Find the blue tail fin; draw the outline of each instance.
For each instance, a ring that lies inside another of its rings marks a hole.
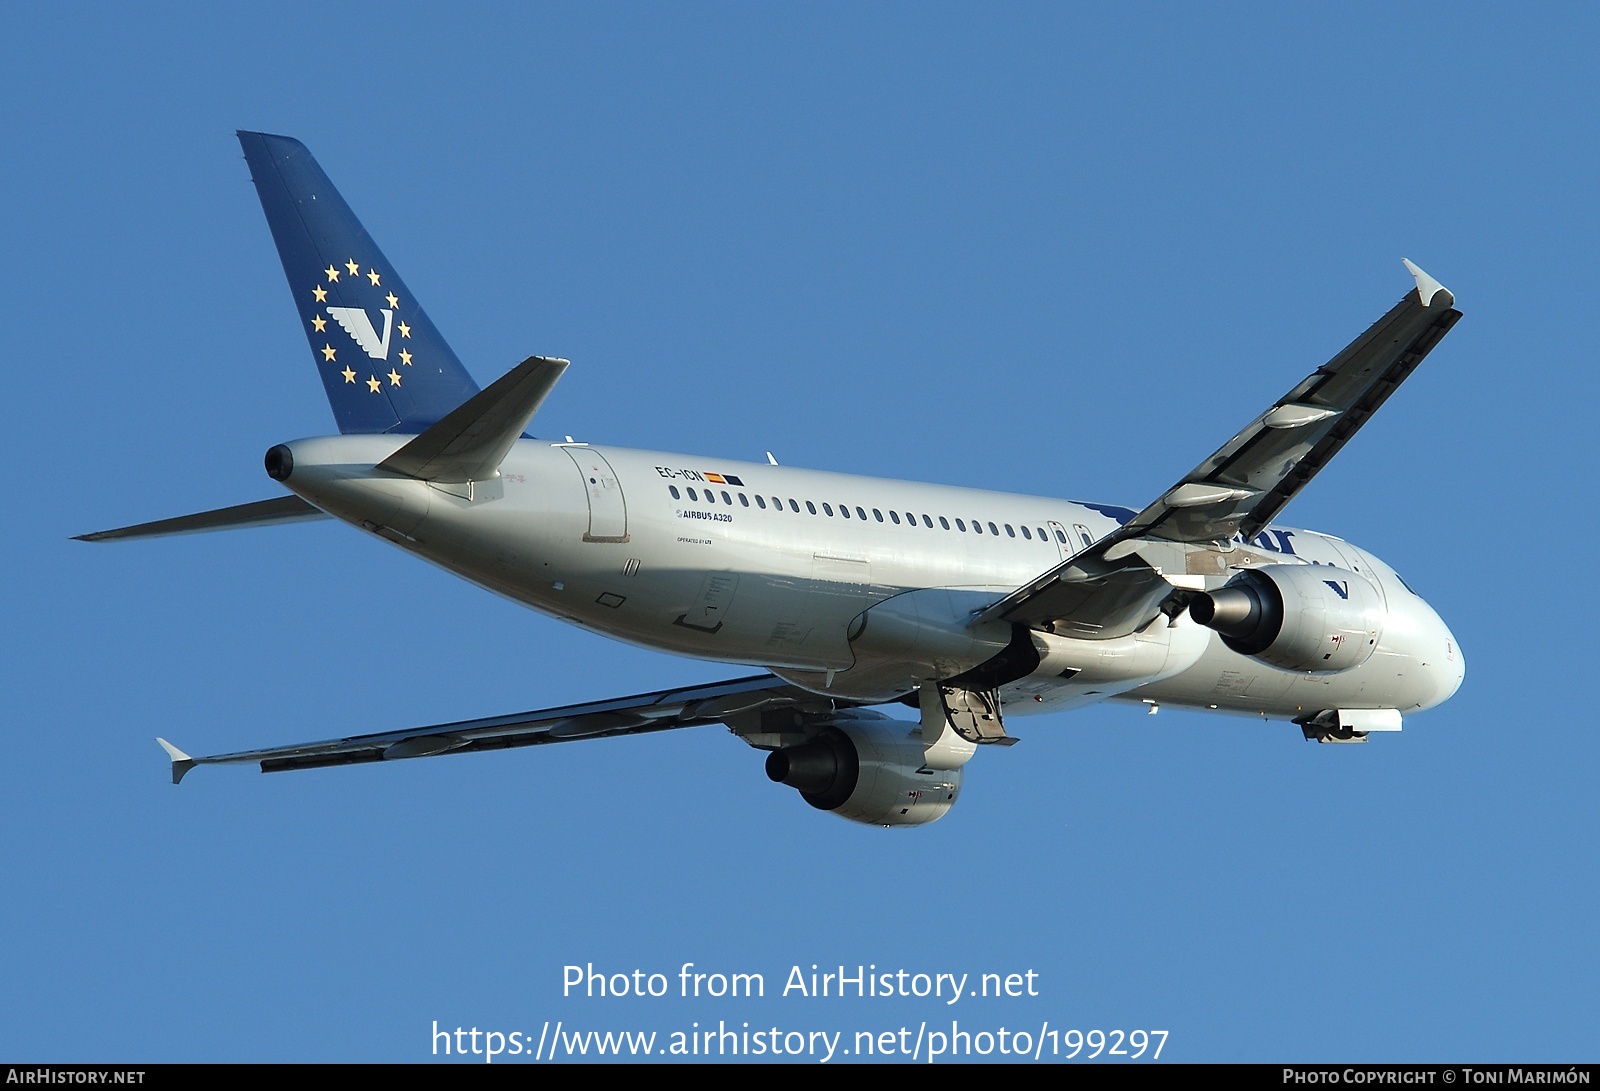
[[[307,149],[293,138],[241,131],[239,137],[338,427],[342,433],[420,433],[480,390]]]

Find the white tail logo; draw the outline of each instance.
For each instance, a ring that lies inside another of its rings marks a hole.
[[[387,309],[382,310],[384,325],[381,340],[374,329],[364,308],[340,307],[328,307],[328,313],[371,358],[385,361],[388,356],[394,311]]]

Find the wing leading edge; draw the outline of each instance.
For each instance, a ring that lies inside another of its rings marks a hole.
[[[1162,601],[1196,569],[1187,558],[1197,550],[1227,552],[1236,534],[1248,538],[1262,531],[1356,433],[1462,316],[1451,293],[1409,260],[1404,261],[1418,287],[1331,360],[1304,379],[1204,461],[1115,532],[983,610],[974,621],[998,619],[1093,637],[1123,636],[1149,622]]]
[[[259,763],[263,773],[501,749],[585,739],[637,734],[734,720],[786,708],[807,712],[831,712],[836,703],[796,688],[771,675],[763,675],[535,711],[212,756],[192,757],[162,738],[157,740],[171,759],[174,785],[196,765]]]

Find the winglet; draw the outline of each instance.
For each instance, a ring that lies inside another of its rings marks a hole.
[[[1416,280],[1418,294],[1423,306],[1431,306],[1436,296],[1442,293],[1444,297],[1443,303],[1447,306],[1454,306],[1454,298],[1452,293],[1422,269],[1408,259],[1402,259],[1405,266]]]
[[[195,760],[166,740],[158,737],[156,740],[169,756],[172,763],[172,780],[174,785],[179,784],[186,773],[196,765]]]

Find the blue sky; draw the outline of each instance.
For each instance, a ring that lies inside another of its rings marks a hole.
[[[1592,7],[1294,6],[594,5],[439,9],[398,6],[10,8],[0,55],[4,264],[11,503],[3,640],[8,752],[0,774],[0,1058],[34,1060],[425,1060],[432,1023],[536,1032],[541,1024],[670,1032],[708,1021],[847,1032],[933,1025],[1167,1029],[1174,1060],[1565,1060],[1595,1057],[1597,740],[1588,692],[1595,464],[1583,422],[1595,400]],[[786,463],[1140,506],[1389,307],[1409,285],[1407,256],[1452,288],[1466,319],[1283,519],[1355,540],[1396,566],[1452,625],[1469,663],[1457,698],[1367,747],[1311,747],[1289,726],[1111,707],[1015,723],[1021,746],[977,757],[951,816],[917,832],[879,832],[818,813],[763,778],[760,755],[717,730],[266,778],[242,769],[204,769],[174,790],[155,734],[207,753],[585,700],[741,672],[627,648],[528,612],[331,523],[97,547],[68,535],[275,495],[259,460],[273,442],[332,429],[233,130],[286,132],[307,142],[480,382],[535,352],[573,360],[537,427],[586,440]],[[1037,972],[1040,996],[999,1001],[823,1001],[773,996],[793,964],[930,972]],[[562,998],[563,965],[675,973],[681,964],[767,975],[759,1002]]]

